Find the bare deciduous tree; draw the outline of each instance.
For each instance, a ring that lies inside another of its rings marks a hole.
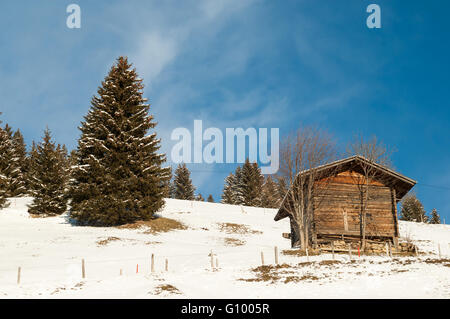
[[[358,180],[356,183],[359,189],[361,201],[360,216],[361,247],[364,252],[366,243],[367,209],[370,197],[369,194],[371,181],[373,181],[377,174],[377,168],[372,164],[374,163],[382,165],[392,169],[391,155],[394,151],[378,140],[376,136],[372,136],[371,138],[366,140],[361,134],[354,136],[354,140],[350,142],[347,148],[347,155],[358,155],[366,159],[368,162],[361,162],[361,166],[363,178]]]
[[[286,184],[290,185],[289,191],[286,193],[283,204],[285,209],[289,213],[294,231],[300,241],[301,248],[305,249],[310,246],[312,225],[313,219],[313,208],[314,204],[313,199],[319,188],[314,185],[317,178],[317,167],[336,159],[336,150],[335,143],[331,135],[325,131],[314,127],[300,128],[283,138],[280,144],[280,161],[279,178],[284,180]],[[323,185],[320,189],[324,189]]]

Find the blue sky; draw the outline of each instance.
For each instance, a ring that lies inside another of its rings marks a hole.
[[[450,142],[450,110],[448,101],[450,65],[449,25],[447,21],[450,3],[442,1],[359,0],[337,1],[262,1],[255,0],[217,1],[60,1],[42,0],[38,1],[10,1],[2,4],[0,12],[0,97],[1,120],[23,131],[27,143],[40,138],[46,125],[50,127],[57,141],[73,148],[79,135],[77,127],[89,108],[91,99],[115,59],[125,54],[136,67],[146,86],[144,93],[150,100],[152,113],[158,122],[157,133],[162,139],[163,151],[169,153],[174,143],[169,135],[175,127],[192,128],[194,119],[202,119],[205,127],[278,127],[282,135],[302,125],[315,125],[325,128],[335,136],[340,145],[345,145],[356,132],[368,137],[373,134],[398,151],[392,157],[398,171],[419,182],[414,188],[428,212],[435,207],[450,223]],[[219,200],[224,178],[235,166],[228,164],[215,165],[191,165],[193,181],[205,198],[210,193]],[[71,2],[80,5],[82,12],[82,29],[67,29],[66,24],[66,8]],[[371,2],[379,4],[382,11],[382,29],[368,29],[365,23],[367,17],[366,8]]]

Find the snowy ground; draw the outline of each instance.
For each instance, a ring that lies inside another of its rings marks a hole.
[[[421,250],[428,253],[417,258],[407,257],[391,259],[385,256],[359,258],[355,255],[351,263],[347,255],[336,255],[337,263],[330,263],[332,256],[327,254],[316,256],[304,257],[282,255],[281,251],[290,248],[290,241],[281,237],[281,233],[289,231],[288,219],[274,223],[275,210],[169,199],[160,216],[179,220],[189,228],[154,235],[145,233],[145,229],[127,229],[71,226],[65,215],[51,218],[30,218],[25,207],[30,198],[12,198],[10,207],[0,211],[0,298],[258,298],[450,298],[450,226],[400,222],[400,231],[402,236],[417,243]],[[277,269],[269,269],[264,273],[251,270],[261,265],[261,251],[267,264],[274,264],[274,245],[280,249],[279,262],[286,265]],[[243,233],[229,233],[221,227],[221,223],[233,223],[246,226],[248,231]],[[213,250],[214,262],[218,259],[219,267],[212,272],[209,255]],[[84,257],[86,266],[86,279],[81,278],[81,261]],[[150,272],[150,255],[155,254],[155,273]],[[102,246],[98,242],[111,237],[117,237]],[[17,285],[17,273],[21,266],[21,281]],[[164,270],[166,258],[169,264],[169,272]],[[438,244],[440,245],[442,257],[439,263]]]

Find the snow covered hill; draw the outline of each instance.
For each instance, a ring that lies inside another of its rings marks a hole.
[[[33,218],[28,215],[26,206],[31,198],[11,198],[9,207],[0,211],[0,298],[158,298],[162,297],[183,298],[411,298],[450,298],[450,226],[400,222],[400,230],[403,240],[412,240],[426,254],[416,257],[396,257],[392,259],[385,256],[357,257],[350,261],[348,255],[337,255],[334,262],[330,254],[309,257],[283,254],[283,250],[290,250],[290,241],[281,237],[282,232],[290,232],[288,219],[277,222],[272,221],[277,210],[201,202],[166,199],[166,208],[158,215],[183,223],[187,228],[163,232],[151,232],[147,228],[85,227],[71,225],[67,215],[48,218]],[[279,267],[274,266],[274,246],[279,250]],[[81,262],[84,258],[86,278],[82,278]],[[151,254],[155,260],[153,274],[151,270]],[[261,251],[264,255],[265,267],[261,267]],[[214,269],[210,268],[212,250]],[[20,284],[16,283],[20,266]],[[442,256],[438,257],[438,246]],[[164,270],[168,261],[168,271]]]

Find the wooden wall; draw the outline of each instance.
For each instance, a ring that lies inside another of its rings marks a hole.
[[[336,176],[327,178],[320,181],[315,185],[318,186],[314,199],[314,230],[317,235],[345,235],[360,236],[360,214],[362,202],[360,185],[365,182],[363,176],[355,172],[342,172]],[[366,236],[383,237],[398,237],[398,232],[396,214],[396,207],[394,199],[394,190],[378,181],[371,181],[369,184],[369,199],[367,209],[367,219]]]

